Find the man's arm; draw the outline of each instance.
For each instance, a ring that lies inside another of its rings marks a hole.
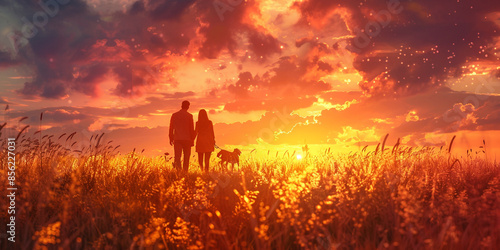
[[[193,117],[194,116],[190,115],[189,122],[189,131],[191,135],[192,145],[194,145],[194,141],[196,136],[194,128],[194,122]]]
[[[170,120],[169,131],[169,139],[170,145],[173,145],[174,137],[174,131],[173,127],[174,121],[174,115],[172,115]]]
[[[198,137],[199,131],[199,126],[197,121],[195,124],[195,126],[193,140],[196,139],[197,135]]]

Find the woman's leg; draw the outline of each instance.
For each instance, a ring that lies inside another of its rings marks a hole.
[[[210,162],[211,152],[207,152],[206,154],[205,152],[205,171],[208,172],[209,170],[209,166]]]
[[[198,161],[201,169],[203,172],[203,154],[202,152],[198,152]]]

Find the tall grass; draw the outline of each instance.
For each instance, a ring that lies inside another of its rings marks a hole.
[[[104,134],[94,135],[86,148],[74,148],[74,134],[41,138],[23,133],[18,137],[16,178],[20,191],[16,198],[17,214],[17,237],[15,248],[58,248],[84,249],[88,248],[205,249],[286,249],[419,248],[446,249],[493,248],[500,245],[500,165],[473,157],[457,159],[450,156],[451,147],[445,152],[429,147],[410,148],[398,143],[391,150],[385,150],[385,138],[381,150],[371,151],[365,149],[345,155],[337,155],[329,150],[320,155],[312,154],[300,161],[287,152],[264,158],[254,158],[251,153],[242,159],[239,171],[202,173],[193,161],[188,174],[172,169],[171,158],[164,156],[148,158],[135,151],[127,154],[118,154],[112,142],[106,142]],[[6,190],[6,172],[4,168],[0,172],[2,189]],[[0,243],[1,249],[11,249],[12,245],[3,239]],[[5,152],[1,151],[0,164],[7,166]],[[7,199],[0,199],[0,207],[7,207]],[[6,212],[1,212],[0,217],[6,223]],[[0,143],[4,148],[6,143],[3,138]]]

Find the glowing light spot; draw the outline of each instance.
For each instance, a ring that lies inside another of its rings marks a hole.
[[[303,159],[302,158],[302,155],[299,154],[295,157],[299,160]]]

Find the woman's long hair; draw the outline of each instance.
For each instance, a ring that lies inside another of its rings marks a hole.
[[[198,122],[199,122],[203,124],[205,124],[209,122],[208,115],[205,109],[201,109],[198,114]]]

